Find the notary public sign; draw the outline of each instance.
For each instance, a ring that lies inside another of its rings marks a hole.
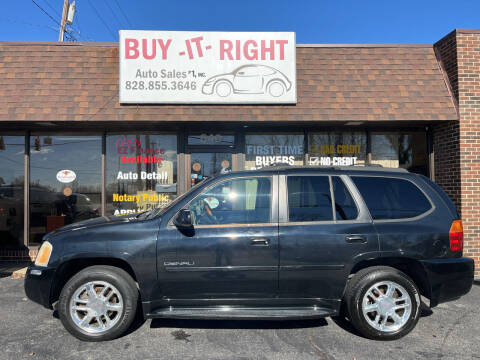
[[[203,103],[207,104],[286,103],[296,103],[296,55],[295,32],[201,32],[120,30],[120,80],[119,87],[121,103],[161,103],[182,104]]]

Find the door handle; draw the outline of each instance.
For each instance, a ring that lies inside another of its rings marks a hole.
[[[345,238],[346,242],[349,243],[366,243],[367,241],[365,237],[366,236],[356,235],[347,235]]]
[[[270,241],[268,240],[270,239],[261,238],[257,238],[255,239],[251,239],[250,245],[251,244],[253,246],[269,246]]]

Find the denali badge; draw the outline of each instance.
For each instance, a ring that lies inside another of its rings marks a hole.
[[[164,262],[164,266],[193,266],[194,264],[194,262],[188,261],[176,261],[174,262]]]

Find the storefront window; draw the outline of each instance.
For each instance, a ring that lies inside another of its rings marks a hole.
[[[40,243],[44,234],[71,223],[99,216],[101,212],[101,136],[73,136],[67,135],[45,136],[33,134],[30,139],[30,244],[35,245]]]
[[[0,248],[15,248],[23,245],[24,204],[24,146],[25,136],[0,136],[0,236]]]
[[[290,165],[304,165],[304,138],[303,134],[247,134],[245,138],[246,142],[245,153],[245,169],[250,170],[259,169],[267,166]]]
[[[107,214],[121,215],[139,212],[165,206],[177,196],[177,135],[143,134],[109,134],[106,139],[106,186]]]
[[[428,175],[427,139],[425,132],[373,132],[371,136],[371,143],[372,163],[381,165],[385,167],[399,168],[404,168],[412,172]]]
[[[309,165],[341,166],[350,165],[365,165],[366,159],[366,136],[365,132],[320,132],[309,134]]]

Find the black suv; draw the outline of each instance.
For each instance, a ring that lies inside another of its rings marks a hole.
[[[206,180],[172,202],[168,207],[128,217],[101,217],[69,225],[46,235],[35,264],[28,269],[24,288],[29,298],[47,307],[57,302],[58,313],[65,328],[79,339],[93,341],[112,339],[126,331],[139,309],[145,318],[271,319],[300,319],[342,315],[347,317],[361,334],[372,339],[397,339],[412,330],[419,319],[421,295],[429,299],[430,306],[458,298],[469,291],[473,283],[474,261],[463,257],[463,228],[454,205],[442,190],[428,178],[399,169],[385,169],[374,167],[289,167],[230,173]]]

